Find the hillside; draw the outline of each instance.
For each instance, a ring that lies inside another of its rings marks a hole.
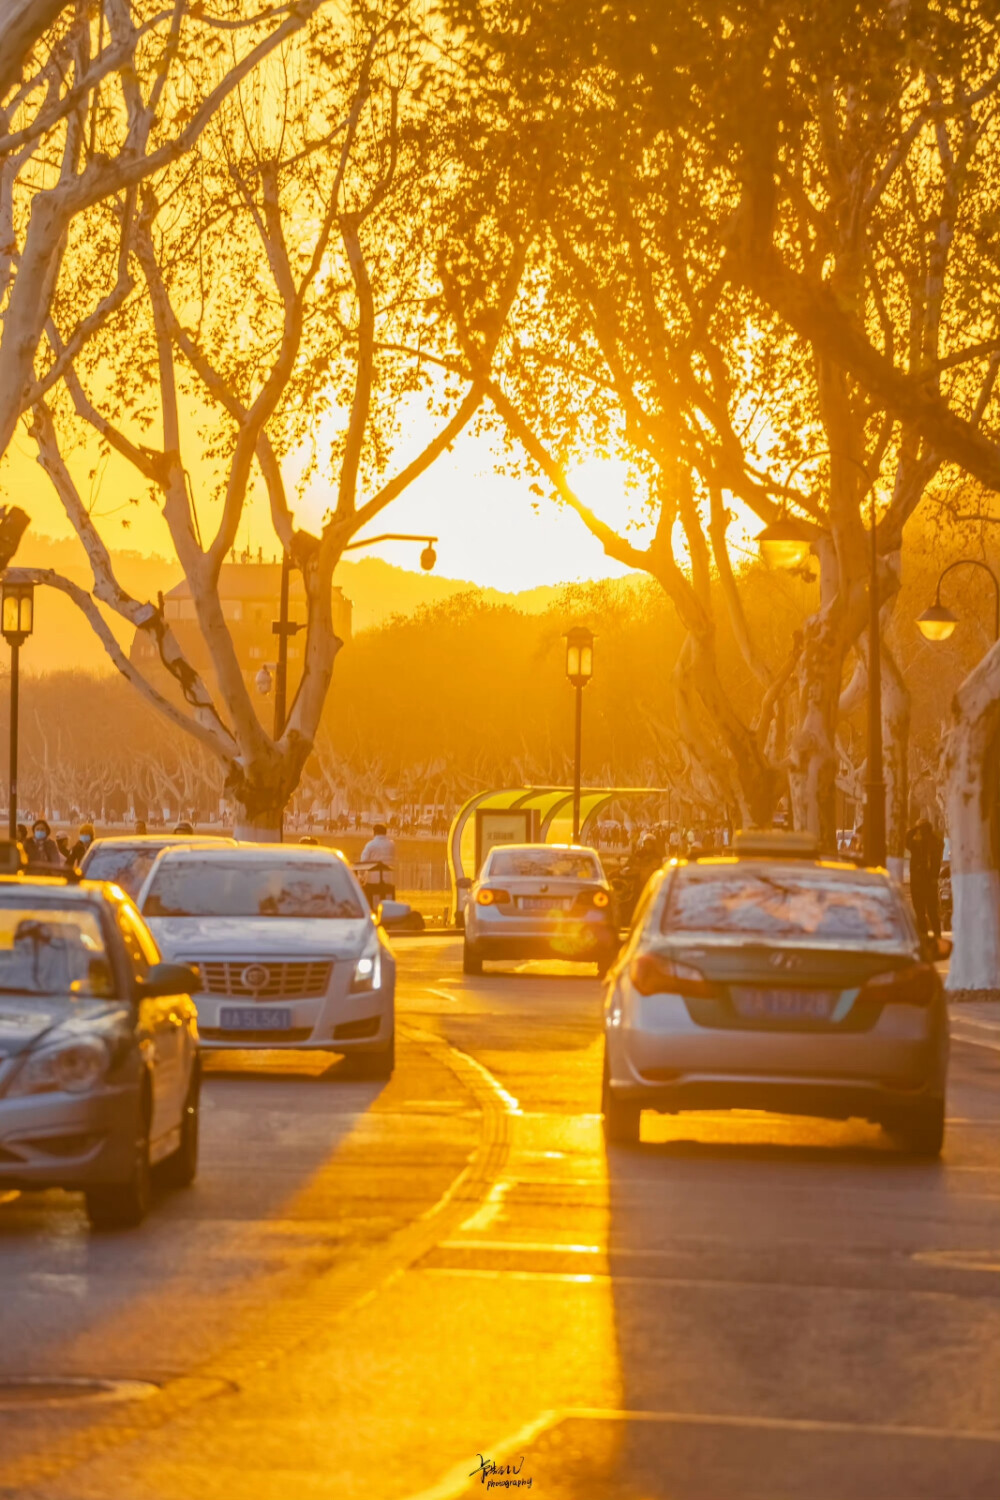
[[[464,593],[477,592],[485,602],[510,605],[527,614],[542,613],[559,593],[562,585],[542,586],[516,594],[481,588],[473,582],[401,568],[374,557],[340,563],[334,579],[352,601],[355,635],[379,625],[394,616],[411,617],[418,609]],[[32,674],[72,667],[102,673],[115,671],[93,631],[70,600],[52,588],[39,591],[36,608],[36,630],[22,654],[22,670]],[[53,569],[83,587],[90,587],[91,575],[83,549],[76,539],[56,539],[27,533],[16,559],[19,565]],[[113,554],[118,576],[124,587],[139,598],[155,598],[158,592],[167,592],[182,578],[178,564],[163,558],[125,551]],[[116,637],[127,650],[131,642],[131,630],[110,613],[106,616]]]

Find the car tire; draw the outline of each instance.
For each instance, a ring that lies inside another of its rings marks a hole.
[[[162,1170],[164,1180],[170,1187],[181,1188],[191,1186],[197,1174],[199,1141],[200,1094],[201,1076],[200,1065],[195,1061],[181,1118],[181,1139],[177,1150],[164,1161]]]
[[[463,973],[472,976],[481,976],[483,972],[483,961],[471,944],[466,940],[463,946]]]
[[[617,1098],[611,1085],[607,1058],[605,1053],[602,1086],[602,1123],[605,1140],[610,1144],[635,1145],[639,1143],[641,1126],[641,1108],[639,1104]]]
[[[135,1155],[131,1171],[127,1179],[118,1183],[96,1185],[85,1190],[85,1203],[89,1221],[95,1229],[111,1229],[135,1227],[147,1216],[151,1200],[151,1169],[148,1124],[135,1144]]]
[[[943,1099],[921,1101],[919,1105],[914,1105],[896,1129],[904,1148],[908,1154],[926,1159],[940,1156],[943,1146],[945,1123],[945,1108]]]
[[[360,1052],[348,1058],[348,1071],[353,1078],[368,1080],[387,1080],[391,1078],[395,1068],[395,1037],[394,1032],[388,1046],[377,1051],[367,1052]]]

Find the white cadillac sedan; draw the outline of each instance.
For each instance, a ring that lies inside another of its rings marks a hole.
[[[394,1012],[395,960],[379,921],[372,915],[360,886],[344,858],[330,848],[243,844],[239,846],[166,848],[158,857],[140,892],[139,906],[164,956],[196,969],[202,986],[197,997],[199,1036],[205,1050],[261,1048],[322,1049],[352,1057],[355,1073],[375,1078],[390,1077],[394,1066]]]

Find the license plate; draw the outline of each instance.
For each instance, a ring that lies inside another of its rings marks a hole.
[[[260,1005],[249,1007],[222,1007],[220,1014],[220,1028],[224,1030],[283,1030],[291,1028],[291,1012],[288,1010]]]
[[[547,910],[562,910],[565,904],[564,900],[560,898],[541,898],[521,897],[520,902],[521,909],[538,911]]]
[[[784,989],[756,989],[742,987],[731,991],[736,1014],[745,1019],[794,1019],[829,1020],[840,992],[812,990]]]

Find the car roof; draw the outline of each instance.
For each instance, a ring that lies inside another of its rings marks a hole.
[[[836,858],[809,858],[728,854],[724,855],[709,855],[671,860],[665,868],[690,866],[702,868],[709,867],[729,868],[738,866],[780,871],[789,877],[805,870],[825,872],[832,875],[843,874],[849,875],[854,879],[869,879],[874,883],[891,883],[891,876],[886,868],[878,867],[860,866],[852,860]]]
[[[506,843],[495,845],[490,851],[490,855],[497,853],[534,851],[555,852],[568,852],[592,854],[596,855],[597,851],[592,846],[564,843],[560,844],[554,843]]]
[[[96,899],[128,899],[115,883],[97,880],[80,879],[67,872],[66,876],[59,875],[49,876],[9,874],[0,875],[0,895],[6,890],[15,888],[36,893],[40,896],[54,896],[83,904]],[[109,897],[109,892],[117,892],[119,896]]]
[[[206,857],[225,856],[231,859],[235,852],[240,862],[265,863],[279,857],[288,861],[306,859],[328,862],[331,858],[338,862],[347,863],[341,851],[331,847],[294,844],[262,843],[223,843],[214,839],[207,844],[203,843],[192,846],[190,841],[165,848],[158,857],[157,864],[181,862],[189,857],[203,863]]]
[[[145,835],[114,835],[95,839],[90,850],[98,847],[143,848],[153,845],[171,846],[176,845],[207,844],[220,844],[225,847],[233,847],[237,841],[228,836],[204,835],[149,834]]]

